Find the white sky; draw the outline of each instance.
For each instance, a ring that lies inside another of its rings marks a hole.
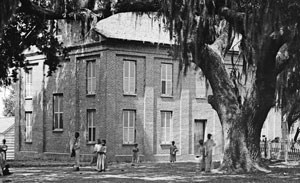
[[[3,117],[3,110],[4,106],[3,102],[3,98],[9,95],[9,90],[4,88],[0,88],[0,117]]]

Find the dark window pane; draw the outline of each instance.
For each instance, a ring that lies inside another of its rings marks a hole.
[[[58,96],[53,96],[53,100],[54,112],[58,112]]]
[[[62,112],[63,112],[63,96],[61,96],[63,95],[59,96],[59,103],[60,101],[59,107],[60,107],[59,111]]]
[[[63,126],[63,114],[61,112],[60,117],[60,127],[62,130]]]
[[[54,114],[54,129],[57,129],[58,127],[58,114]]]
[[[91,128],[87,129],[89,130],[88,137],[88,141],[91,141],[92,138],[91,137],[92,132],[91,134],[92,129]]]
[[[166,94],[166,81],[162,81],[162,94]]]
[[[96,136],[95,132],[96,134],[96,129],[94,127],[93,129],[93,136],[92,141],[95,141],[95,134]]]

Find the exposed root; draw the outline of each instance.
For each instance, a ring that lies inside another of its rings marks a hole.
[[[253,167],[257,170],[261,172],[268,173],[272,172],[270,171],[272,170],[267,170],[267,169],[263,167],[258,165],[257,163],[253,163]]]
[[[224,165],[226,164],[221,164],[220,166],[214,173],[232,174],[248,173],[253,172],[260,172],[269,173],[272,171],[267,169],[267,166],[261,166],[257,163],[251,163],[250,167],[249,167],[246,169],[239,166],[235,167],[231,165],[232,166]]]

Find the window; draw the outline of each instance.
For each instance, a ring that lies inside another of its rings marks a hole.
[[[126,144],[131,144],[135,142],[135,128],[136,112],[133,110],[124,110],[123,113],[123,143]]]
[[[32,142],[32,112],[25,112],[25,124],[26,122],[25,127],[25,142]]]
[[[167,111],[163,111],[162,113],[161,111],[161,143],[164,144],[170,144],[172,140],[173,136],[172,138],[172,112]]]
[[[171,96],[172,94],[172,64],[162,64],[161,67],[161,82],[162,86],[161,86],[162,91],[162,95],[164,95]]]
[[[96,92],[96,64],[95,60],[90,60],[88,61],[87,62],[87,94],[95,94]]]
[[[123,90],[124,94],[135,94],[136,92],[136,63],[135,61],[131,61],[125,60],[123,64]]]
[[[202,73],[201,69],[200,72],[199,70],[196,74],[196,98],[205,98],[207,97],[206,90],[206,79]]]
[[[63,94],[54,94],[53,97],[53,103],[54,109],[53,107],[54,115],[54,121],[53,128],[54,130],[59,129],[63,129]]]
[[[97,141],[95,139],[96,134],[95,119],[96,110],[87,110],[87,117],[88,133],[88,142],[93,142]]]
[[[32,96],[32,69],[29,69],[28,72],[25,72],[25,97],[27,98],[31,98]]]

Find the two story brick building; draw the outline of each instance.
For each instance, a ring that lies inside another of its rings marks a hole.
[[[63,60],[59,69],[50,77],[46,77],[47,69],[43,62],[45,57],[36,53],[33,48],[27,55],[30,66],[29,73],[21,72],[18,88],[18,105],[16,115],[16,159],[39,158],[64,159],[69,157],[70,142],[76,130],[80,133],[82,159],[89,159],[93,146],[98,138],[107,140],[108,155],[109,161],[123,161],[130,160],[134,142],[139,144],[141,158],[145,161],[168,161],[170,141],[174,140],[179,149],[178,160],[192,160],[199,139],[205,139],[207,133],[212,133],[217,145],[214,151],[215,160],[221,159],[223,144],[221,126],[217,115],[207,101],[207,95],[211,93],[207,82],[199,70],[190,69],[186,76],[179,75],[178,62],[169,56],[168,52],[172,43],[169,39],[169,34],[163,30],[158,20],[151,19],[148,15],[137,15],[129,13],[121,13],[110,17],[98,23],[93,31],[84,39],[79,36],[80,29],[75,29],[76,25],[64,24],[60,36],[66,45],[70,47],[69,59]],[[227,68],[230,69],[230,57],[225,62]]]

